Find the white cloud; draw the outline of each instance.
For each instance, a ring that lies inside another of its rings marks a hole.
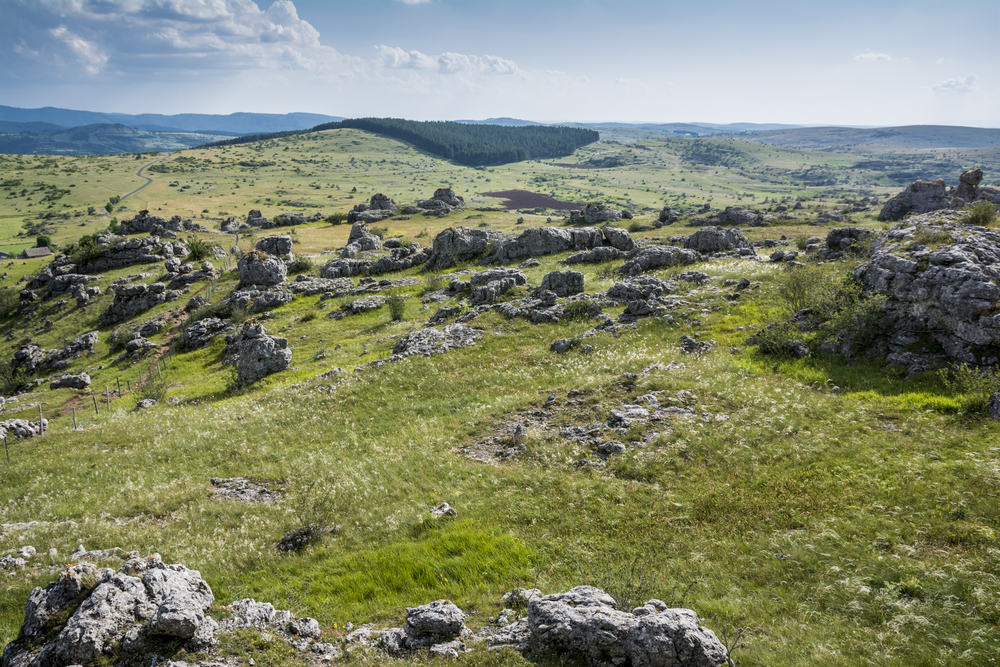
[[[962,79],[951,79],[938,85],[933,88],[934,92],[940,95],[963,94],[968,94],[973,92],[975,82],[978,78],[974,75],[970,75]]]
[[[431,70],[445,74],[468,73],[507,75],[516,73],[519,69],[515,62],[500,57],[488,55],[481,56],[447,52],[437,55],[428,55],[415,50],[407,51],[400,48],[383,45],[376,45],[376,62],[385,68]]]
[[[397,2],[401,2],[404,4],[410,5],[429,4],[432,0],[396,0]]]
[[[349,72],[361,66],[360,59],[346,57],[320,42],[320,34],[310,23],[300,18],[292,0],[277,0],[264,11],[252,0],[53,0],[44,5],[66,23],[48,31],[49,35],[62,43],[91,75],[108,69],[121,71],[144,69],[184,71],[279,70],[295,69],[327,74]],[[23,44],[19,53],[47,49],[45,44]],[[65,24],[74,26],[72,32]]]
[[[108,60],[108,55],[96,45],[71,32],[65,25],[61,25],[49,31],[51,35],[63,43],[73,55],[78,62],[82,64],[87,72],[93,75],[101,72]]]
[[[854,57],[855,60],[868,62],[883,61],[888,61],[893,60],[889,54],[872,52],[869,50],[865,50],[867,51]]]

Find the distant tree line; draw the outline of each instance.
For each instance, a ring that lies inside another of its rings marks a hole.
[[[562,157],[570,154],[579,148],[599,140],[599,133],[591,129],[547,126],[532,126],[514,127],[479,124],[468,124],[446,121],[414,121],[386,118],[360,118],[319,125],[309,130],[247,136],[208,144],[208,147],[227,146],[285,137],[326,130],[346,128],[363,130],[407,142],[429,153],[465,166],[482,166],[502,164],[532,159]]]

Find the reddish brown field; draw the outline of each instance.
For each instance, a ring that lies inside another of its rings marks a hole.
[[[506,200],[502,205],[508,210],[514,210],[522,208],[535,208],[540,207],[558,210],[579,210],[583,208],[583,204],[558,201],[549,196],[524,190],[507,190],[509,191],[480,193],[484,196],[500,198]]]

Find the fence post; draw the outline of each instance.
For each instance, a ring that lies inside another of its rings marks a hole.
[[[131,393],[130,382],[127,378],[127,390],[130,394]]]
[[[76,412],[75,408],[76,407],[72,408],[73,414],[73,418],[74,430],[77,430],[77,423]]]
[[[93,393],[92,396],[96,415],[99,416],[99,411],[95,393],[94,395]]]
[[[117,388],[119,397],[121,397],[122,393],[121,392],[120,381],[120,377],[116,377]]]
[[[110,399],[110,392],[108,387],[106,384],[106,399],[108,410],[110,411],[111,404]]]
[[[5,450],[6,458],[8,465],[10,462],[9,456],[8,441],[7,436],[5,434],[4,438]]]
[[[39,419],[39,424],[40,436],[44,436],[45,431],[44,424],[42,416],[42,410],[40,402],[38,405]]]

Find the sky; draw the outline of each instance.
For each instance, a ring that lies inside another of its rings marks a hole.
[[[511,117],[546,122],[739,122],[869,126],[943,124],[1000,127],[1000,51],[995,40],[997,0],[966,0],[961,3],[917,0],[714,0],[710,2],[647,0],[0,0],[0,104],[24,108],[49,106],[107,112],[158,113],[308,112],[350,117],[373,116],[441,120]]]

